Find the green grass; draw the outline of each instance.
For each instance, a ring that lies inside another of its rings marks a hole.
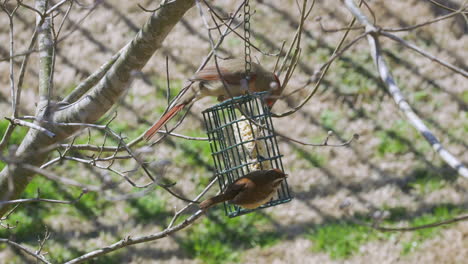
[[[423,91],[417,91],[412,93],[413,99],[414,101],[419,102],[423,102],[428,103],[430,101],[431,97],[431,96],[427,91],[421,90]]]
[[[154,85],[155,86],[159,88],[158,92],[158,96],[160,96],[166,100],[167,96],[167,80],[164,76],[164,78],[157,77],[159,78],[154,78],[151,80]],[[175,98],[180,92],[182,89],[184,84],[183,80],[179,79],[171,79],[170,82],[170,86],[171,100]]]
[[[148,223],[153,222],[162,222],[171,216],[166,209],[166,201],[163,199],[157,196],[157,193],[152,192],[142,197],[133,200],[129,200],[126,209],[127,213],[133,215],[136,220]]]
[[[431,212],[415,218],[411,220],[409,225],[414,227],[438,222],[450,219],[460,214],[461,210],[453,205],[440,205],[435,207]],[[435,237],[435,235],[439,233],[442,228],[447,227],[447,225],[439,227],[423,229],[412,232],[412,236],[410,240],[402,243],[403,248],[402,253],[403,255],[407,255],[417,250],[420,245],[426,240]]]
[[[44,252],[49,252],[45,257],[53,263],[63,263],[77,257],[82,255],[96,248],[96,246],[92,245],[87,245],[91,248],[85,246],[79,249],[72,247],[65,241],[58,241],[55,239],[46,243],[44,248]],[[118,251],[110,253],[100,257],[92,259],[92,261],[86,263],[100,264],[115,263],[121,263],[122,258],[125,254],[128,249],[125,248]],[[88,248],[87,251],[83,249],[84,248]]]
[[[19,145],[26,134],[28,130],[27,128],[21,126],[17,126],[12,134],[10,138],[9,145]],[[8,120],[2,119],[4,120],[0,120],[0,138],[3,138],[5,132],[10,122]]]
[[[326,109],[320,114],[320,121],[323,125],[325,127],[328,129],[333,129],[336,125],[336,124],[339,120],[341,118],[341,114],[339,112]]]
[[[354,222],[349,220],[337,220],[316,226],[307,236],[313,243],[312,251],[317,252],[325,252],[333,259],[345,259],[359,252],[359,248],[363,245],[378,239],[383,240],[387,240],[393,237],[398,232],[380,232]],[[429,212],[417,217],[410,218],[409,213],[405,207],[396,207],[383,209],[390,213],[389,217],[384,220],[381,225],[388,227],[395,226],[402,221],[408,222],[407,226],[413,227],[438,222],[452,218],[460,214],[461,210],[452,205],[439,205]],[[423,229],[412,232],[410,237],[405,239],[400,242],[402,246],[402,255],[406,255],[416,250],[425,240],[433,238],[443,228],[448,226]],[[354,216],[364,222],[370,223],[370,218],[358,215]],[[411,220],[407,221],[408,217]]]
[[[463,132],[464,131],[466,133],[468,133],[468,112],[465,112],[464,115],[464,120],[465,120],[467,121],[462,121]]]
[[[208,141],[204,141],[190,140],[181,139],[176,142],[177,148],[184,151],[175,159],[175,163],[181,165],[188,165],[193,166],[196,168],[200,167],[203,164],[212,164],[211,151],[210,145]],[[206,137],[205,131],[199,130],[192,130],[190,131],[184,132],[185,135],[195,137]]]
[[[411,174],[412,178],[407,184],[407,186],[413,189],[418,193],[423,195],[444,188],[448,183],[448,181],[452,181],[456,179],[455,175],[451,175],[447,174],[442,175],[434,171],[434,170],[421,167],[422,168],[415,168]]]
[[[468,104],[468,92],[466,89],[464,92],[463,90],[461,97],[464,103]]]
[[[279,241],[280,235],[271,231],[261,231],[269,224],[269,220],[264,216],[257,213],[252,213],[231,219],[224,216],[222,210],[213,210],[209,213],[209,217],[204,219],[190,230],[186,238],[182,240],[182,246],[188,254],[199,259],[204,263],[214,263],[237,262],[242,261],[242,251],[255,247],[265,247],[270,246]]]
[[[5,149],[3,154],[6,155],[9,148],[11,146],[20,144],[25,136],[28,130],[27,128],[20,126],[16,126]],[[0,140],[4,138],[3,137],[8,126],[10,122],[8,120],[2,119],[4,120],[0,120]],[[5,163],[0,161],[0,170],[1,170],[5,167]]]
[[[307,161],[312,165],[315,167],[323,167],[327,162],[327,157],[314,150],[307,149],[307,150],[295,147],[294,149],[298,156],[303,159]]]
[[[371,231],[369,228],[350,222],[344,221],[337,221],[321,225],[316,227],[308,236],[309,239],[314,242],[312,249],[315,253],[320,251],[328,253],[332,259],[341,259],[346,258],[357,252],[358,252],[360,246],[378,237],[376,233]]]
[[[46,221],[55,219],[61,215],[66,214],[70,217],[75,217],[81,219],[85,219],[89,217],[95,217],[101,215],[109,203],[98,198],[96,193],[91,192],[86,194],[75,204],[54,204],[42,202],[36,203],[26,203],[18,207],[5,223],[14,226],[18,220],[17,228],[9,230],[0,229],[0,237],[4,237],[12,233],[19,240],[24,240],[28,241],[35,238],[40,231],[45,229]],[[82,190],[74,189],[61,190],[55,182],[48,180],[42,177],[35,177],[30,183],[22,194],[20,198],[36,198],[39,190],[41,199],[42,198],[71,201],[77,198]]]
[[[54,207],[46,203],[28,203],[20,205],[8,219],[8,220],[3,223],[12,226],[16,226],[16,228],[10,230],[0,229],[0,237],[6,237],[11,234],[15,236],[17,240],[25,240],[27,241],[35,239],[31,235],[37,235],[41,230],[45,230],[45,223],[44,221],[46,217],[58,216],[47,209],[54,209]],[[37,191],[40,190],[40,198],[57,199],[63,199],[63,197],[56,188],[54,183],[39,177],[35,177],[22,194],[21,198],[33,198],[37,197]]]
[[[400,155],[405,153],[409,151],[409,143],[406,138],[410,132],[410,128],[408,123],[402,120],[398,120],[393,124],[392,128],[384,131],[377,132],[377,137],[379,138],[380,142],[377,148],[377,152],[379,156],[383,156],[386,154],[393,154]]]
[[[142,125],[136,126],[132,126],[125,122],[119,121],[116,120],[111,123],[109,127],[114,131],[117,133],[122,135],[122,136],[127,138],[127,141],[131,141],[130,140],[135,138],[142,134],[147,128],[146,126]],[[114,141],[116,141],[113,137],[109,136],[108,135],[108,140],[110,139]]]

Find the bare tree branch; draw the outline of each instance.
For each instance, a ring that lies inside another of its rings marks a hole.
[[[0,201],[0,205],[4,205],[19,204],[23,203],[42,202],[52,203],[65,204],[73,204],[79,201],[82,197],[82,196],[88,192],[87,190],[83,190],[77,198],[77,199],[71,201],[59,200],[54,199],[40,198],[40,190],[38,189],[37,197],[35,198],[20,199],[4,201]]]
[[[101,66],[97,71],[92,74],[78,85],[75,89],[62,100],[63,103],[70,104],[75,102],[79,99],[95,85],[99,82],[102,78],[114,64],[119,57],[121,52],[118,52],[108,61]]]
[[[56,182],[59,182],[63,184],[73,186],[91,191],[98,192],[103,190],[105,189],[104,185],[103,187],[91,185],[88,185],[80,183],[72,179],[67,178],[63,176],[60,176],[50,171],[37,167],[27,164],[21,164],[20,166],[25,169],[33,172],[37,174],[41,175],[50,180],[52,180]]]
[[[408,31],[421,27],[429,25],[446,19],[451,18],[462,13],[463,12],[462,8],[461,10],[455,11],[449,14],[430,20],[416,25],[400,28],[383,28],[382,30],[387,32],[391,32]]]
[[[16,125],[20,126],[24,126],[29,128],[34,129],[43,133],[49,137],[52,138],[56,136],[54,133],[36,124],[27,122],[19,119],[13,119],[6,117],[4,118],[6,119],[16,126]]]
[[[203,211],[199,210],[197,212],[190,216],[181,223],[173,227],[165,229],[164,231],[149,235],[132,238],[129,236],[113,244],[96,250],[85,254],[77,258],[70,260],[64,264],[70,264],[81,263],[91,259],[108,253],[130,245],[138,244],[146,242],[152,241],[166,237],[190,225],[196,221],[199,217],[203,215]]]
[[[36,111],[36,115],[44,116],[48,109],[53,88],[51,88],[53,72],[53,59],[54,47],[52,33],[52,17],[50,16],[43,17],[41,14],[46,12],[48,0],[36,0],[36,8],[39,13],[36,19],[38,26],[38,47],[41,51],[39,54],[39,100]]]
[[[443,221],[418,226],[408,227],[386,227],[378,225],[365,225],[367,226],[382,232],[408,232],[437,227],[454,223],[468,220],[468,215],[464,215],[464,216],[457,217]]]
[[[291,110],[280,114],[273,114],[274,117],[284,117],[293,114],[299,110],[301,108],[314,96],[327,73],[329,68],[336,57],[334,58],[333,58],[335,54],[339,53],[341,54],[344,52],[339,52],[347,37],[351,29],[352,29],[356,19],[354,18],[353,18],[347,27],[347,31],[344,34],[339,43],[335,48],[332,55],[333,60],[328,61],[331,62],[326,64],[325,63],[325,67],[321,72],[319,80],[316,83],[311,92],[307,95],[305,99]],[[360,37],[356,38],[352,43],[357,43],[357,41],[361,39]],[[348,45],[347,48],[351,47],[353,45]],[[347,49],[342,49],[345,50]]]
[[[0,242],[8,244],[22,251],[31,256],[44,263],[51,264],[45,257],[39,254],[37,254],[32,250],[13,241],[9,239],[1,238],[0,237]]]
[[[404,46],[413,50],[427,58],[440,64],[441,65],[446,67],[456,73],[460,74],[466,78],[468,78],[468,72],[452,64],[438,58],[415,45],[404,40],[390,33],[384,31],[380,31],[379,34],[386,37],[396,41]]]
[[[381,78],[387,87],[395,102],[403,113],[404,113],[412,125],[421,133],[432,147],[446,163],[454,169],[461,175],[466,178],[468,178],[468,170],[459,160],[443,147],[441,143],[412,109],[408,102],[407,102],[392,76],[390,71],[382,55],[378,39],[379,34],[384,34],[382,32],[369,22],[368,18],[363,14],[355,4],[353,0],[344,0],[347,8],[362,24],[366,26],[366,30],[371,33],[367,37],[371,49],[371,53]]]
[[[108,111],[128,88],[133,72],[140,70],[161,46],[162,42],[188,9],[194,5],[194,0],[179,0],[165,6],[150,16],[146,23],[135,37],[121,52],[120,56],[103,77],[86,95],[67,108],[47,109],[43,103],[39,103],[36,117],[41,120],[50,121],[40,123],[48,130],[56,134],[56,137],[52,139],[35,130],[30,130],[16,152],[15,157],[17,163],[23,162],[38,167],[46,158],[48,153],[42,151],[68,137],[84,126],[67,126],[55,125],[62,123],[93,123]],[[29,182],[32,172],[21,167],[7,165],[0,173],[0,200],[10,200],[18,197]],[[44,102],[49,94],[48,86],[51,70],[44,69],[51,63],[50,53],[41,50],[51,44],[50,39],[44,30],[51,26],[47,16],[40,27],[41,31],[38,36],[39,46],[43,58],[42,62],[44,67],[41,67],[40,102]],[[15,183],[10,193],[8,183],[11,178],[15,178]],[[0,206],[0,216],[8,210],[7,206]],[[38,5],[45,10],[44,1],[38,1]],[[38,152],[42,154],[30,155]]]

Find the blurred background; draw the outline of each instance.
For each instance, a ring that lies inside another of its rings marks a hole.
[[[449,219],[466,213],[468,182],[445,164],[401,113],[376,73],[367,42],[363,40],[334,62],[316,95],[294,115],[273,119],[275,127],[281,133],[306,142],[322,143],[329,131],[334,132],[328,143],[341,143],[359,133],[360,139],[345,147],[311,147],[278,138],[288,179],[294,198],[291,202],[232,219],[225,216],[221,205],[215,208],[191,226],[166,238],[125,248],[96,259],[94,263],[414,263],[463,263],[468,257],[468,223],[462,222],[443,227],[405,233],[381,233],[357,224],[357,220],[370,224],[376,214],[385,214],[381,224],[387,226],[413,226]],[[87,193],[78,203],[71,205],[35,203],[21,205],[6,221],[12,225],[19,221],[15,229],[0,229],[0,237],[9,237],[32,248],[38,248],[37,239],[47,230],[52,234],[43,249],[54,262],[62,262],[127,237],[153,233],[165,229],[176,210],[185,204],[158,187],[142,193],[111,172],[70,161],[64,161],[49,168],[56,173],[90,185],[112,184],[112,190]],[[405,97],[446,148],[464,163],[468,164],[468,88],[466,79],[388,39],[381,38],[384,54]],[[163,46],[135,78],[128,92],[114,109],[118,114],[110,127],[131,140],[145,131],[167,108],[165,58],[169,61],[171,96],[175,96],[189,77],[194,73],[210,49],[209,39],[198,10],[194,6],[165,40]],[[58,44],[55,78],[56,100],[60,100],[130,40],[150,15],[140,9],[135,1],[100,1],[91,9],[93,1],[80,1],[85,5],[74,8],[64,26],[66,38]],[[209,142],[167,137],[158,144],[144,151],[143,157],[169,182],[176,182],[175,189],[186,197],[194,198],[214,177]],[[346,27],[352,17],[340,1],[317,1],[303,32],[301,59],[284,95],[304,86],[330,56],[344,33],[324,31]],[[301,16],[294,0],[277,1],[250,1],[254,13],[251,21],[252,43],[269,53],[278,52],[283,41],[291,42]],[[423,27],[395,34],[437,56],[467,70],[467,24],[461,15]],[[404,0],[368,0],[379,27],[398,28],[418,24],[450,13],[428,1]],[[73,200],[82,190],[37,176],[23,193],[24,198],[36,197],[38,187],[43,198]],[[33,54],[27,71],[20,110],[21,115],[33,115],[37,99],[37,54]],[[216,103],[215,99],[205,98],[194,105],[184,122],[175,132],[191,136],[206,137],[201,111]],[[34,12],[23,8],[15,17],[15,50],[26,50],[35,24]],[[0,61],[0,111],[10,116],[9,61]],[[276,102],[273,112],[282,113],[299,104],[312,89],[312,84]],[[227,57],[243,57],[244,42],[231,33],[219,49],[221,55]],[[31,260],[22,253],[4,244],[0,244],[0,258],[10,263],[24,263]],[[0,58],[9,56],[8,18],[2,12],[0,19]],[[226,15],[235,11],[241,0],[211,1],[219,12]],[[254,60],[272,70],[277,58],[253,51]],[[27,129],[16,129],[10,148],[20,143]],[[467,3],[461,0],[445,0],[440,2],[455,9]],[[102,144],[104,137],[99,131],[92,131],[92,144]],[[133,168],[131,161],[120,161],[115,165],[123,170]],[[138,1],[147,8],[157,7],[156,1]],[[76,143],[87,143],[89,134],[85,133],[76,139]],[[0,136],[5,131],[8,121],[0,120]],[[363,30],[353,30],[347,40],[351,40]],[[15,61],[18,72],[21,61],[19,57]],[[86,151],[74,154],[86,156]],[[216,193],[217,185],[209,193]]]

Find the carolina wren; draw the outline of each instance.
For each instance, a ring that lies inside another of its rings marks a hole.
[[[221,194],[208,199],[199,204],[200,210],[206,210],[215,205],[222,202],[228,201],[233,204],[235,204],[247,209],[254,209],[262,205],[270,200],[283,180],[288,176],[278,169],[273,169],[269,170],[259,170],[251,172],[228,185],[225,191]]]

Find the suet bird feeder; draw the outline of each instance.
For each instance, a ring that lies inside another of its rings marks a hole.
[[[221,191],[225,190],[226,186],[250,172],[257,170],[265,170],[277,168],[286,173],[284,170],[273,125],[270,111],[264,101],[267,92],[255,93],[232,98],[203,111],[203,115],[215,166],[215,171]],[[287,181],[284,180],[272,200],[256,209],[269,207],[288,202],[292,199],[288,187]],[[253,211],[225,202],[224,206],[226,214],[230,217],[235,217]]]

